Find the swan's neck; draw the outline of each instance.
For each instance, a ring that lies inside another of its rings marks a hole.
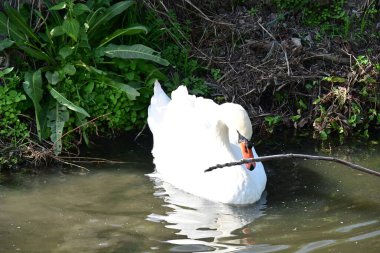
[[[216,126],[216,135],[218,136],[221,143],[227,145],[229,142],[229,130],[226,124],[223,122],[219,120]]]
[[[218,121],[216,128],[217,141],[220,143],[218,144],[222,146],[225,148],[233,155],[232,148],[231,150],[231,145],[229,133],[229,129],[227,125],[222,121]]]
[[[236,130],[233,130],[229,128],[227,124],[223,121],[219,121],[217,124],[216,131],[217,137],[217,145],[222,148],[224,155],[222,155],[224,161],[225,158],[227,163],[228,162],[227,160],[233,161],[237,161],[241,159],[242,159],[241,151],[237,141],[238,141],[238,134]]]

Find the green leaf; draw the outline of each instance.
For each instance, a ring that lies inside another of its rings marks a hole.
[[[86,48],[91,49],[91,47],[89,43],[87,33],[85,29],[83,28],[81,28],[80,31],[80,40],[78,44],[78,47]]]
[[[269,126],[274,126],[278,124],[282,119],[283,118],[279,115],[273,115],[275,116],[269,115],[271,116],[267,116],[264,118],[266,122],[267,122]]]
[[[137,90],[130,86],[126,84],[111,81],[107,84],[126,93],[129,99],[131,100],[135,100],[137,96],[141,95],[140,94]]]
[[[88,69],[87,70],[92,73],[95,73],[99,75],[107,75],[107,72],[100,70],[92,66],[88,66]]]
[[[35,104],[39,103],[39,102],[42,98],[43,93],[42,86],[42,81],[41,72],[42,71],[38,70],[33,73],[29,72],[25,72],[25,80],[23,84],[23,87],[26,93],[32,100]]]
[[[80,127],[83,138],[87,146],[91,145],[90,144],[90,142],[88,136],[86,132],[86,130],[88,126],[88,122],[86,118],[83,114],[77,113],[76,114],[76,120],[75,122],[77,127]]]
[[[293,122],[297,122],[301,117],[301,115],[292,115],[294,116],[290,116],[290,118]]]
[[[71,64],[66,64],[63,69],[64,73],[71,76],[75,74],[76,72],[76,68]]]
[[[3,12],[0,12],[0,34],[4,35],[8,35],[8,26],[9,22],[8,24],[8,19]]]
[[[102,13],[98,15],[92,15],[90,20],[89,21],[89,28],[88,32],[89,34],[93,34],[100,26],[104,25],[113,18],[123,12],[135,3],[134,1],[123,1],[115,4],[108,8]]]
[[[7,48],[11,47],[14,43],[14,41],[9,40],[11,39],[6,38],[0,41],[0,52]]]
[[[49,136],[49,130],[47,124],[47,113],[49,108],[48,104],[44,103],[46,104],[41,104],[42,110],[41,108],[40,115],[40,119],[41,135],[42,139],[47,139]]]
[[[74,48],[69,46],[66,46],[62,47],[59,51],[59,55],[64,59],[65,59],[73,53],[74,49]]]
[[[41,101],[43,95],[42,82],[41,72],[42,71],[38,70],[33,73],[29,72],[25,72],[25,80],[23,83],[23,87],[25,92],[29,97],[32,101],[34,106],[37,127],[37,131],[40,142],[42,138],[41,129],[41,112],[40,99]]]
[[[76,105],[67,99],[61,94],[53,88],[51,88],[50,93],[58,102],[59,103],[65,106],[71,110],[75,111],[84,115],[88,117],[90,117],[90,115],[82,108]]]
[[[89,28],[96,22],[97,18],[99,18],[106,9],[103,7],[99,7],[101,8],[97,8],[94,12],[91,12],[87,18],[87,22],[86,23],[89,27]]]
[[[314,100],[312,104],[315,105],[320,103],[321,99],[319,96],[316,100]]]
[[[105,55],[112,58],[133,59],[140,59],[149,60],[165,66],[169,66],[169,62],[159,56],[158,52],[146,46],[139,44],[129,46],[125,45],[117,45],[111,44],[104,48],[99,48],[100,51],[104,53],[104,55]]]
[[[13,71],[14,67],[8,67],[10,68],[6,68],[2,70],[0,70],[0,78],[8,74]]]
[[[4,9],[11,22],[16,26],[19,31],[25,34],[28,38],[32,38],[35,41],[41,44],[39,39],[35,32],[29,27],[23,17],[18,11],[11,7],[9,3],[7,1],[4,5]]]
[[[302,99],[299,99],[298,103],[299,107],[300,108],[306,110],[307,108],[307,106]]]
[[[63,26],[58,26],[54,27],[50,32],[50,35],[53,37],[61,36],[61,35],[65,34],[65,29],[64,31]]]
[[[90,82],[85,86],[84,87],[83,89],[84,93],[89,94],[93,91],[94,87],[94,82],[92,81]]]
[[[326,140],[328,137],[328,135],[323,129],[320,133],[320,137],[322,140]]]
[[[3,14],[5,13],[0,12],[0,34],[2,34],[8,36],[13,40],[17,42],[23,42],[27,39],[26,38],[23,33],[16,29],[14,25],[10,23],[8,18]]]
[[[48,71],[45,73],[46,80],[47,78],[48,83],[52,84],[53,80],[53,79],[52,75],[53,76],[52,72]]]
[[[92,66],[86,65],[84,62],[80,61],[81,62],[77,62],[76,65],[77,66],[85,68],[86,70],[92,73],[94,73],[100,75],[107,75],[107,72],[100,70]]]
[[[53,62],[53,59],[46,54],[45,52],[37,50],[33,48],[23,45],[18,45],[19,48],[25,52],[25,53],[34,58],[45,61],[51,63]]]
[[[46,72],[45,76],[49,83],[54,85],[61,81],[62,79],[62,78],[59,73],[58,71],[54,71],[53,73],[49,71],[47,72]]]
[[[59,3],[49,8],[49,10],[61,10],[66,8],[67,4],[64,2],[60,2],[62,3]]]
[[[79,33],[80,24],[79,23],[76,19],[68,19],[64,20],[62,27],[66,34],[71,37],[74,41],[78,41],[77,40]]]
[[[371,75],[367,75],[365,76],[361,79],[358,81],[360,82],[368,84],[376,83],[376,79],[370,76]]]
[[[166,80],[168,79],[156,66],[149,62],[142,61],[138,61],[137,64],[137,69],[139,69],[141,73],[146,73],[146,79],[144,80],[156,80],[154,79],[161,80]],[[154,83],[154,82],[155,81],[151,82]]]
[[[323,77],[322,80],[331,82],[336,83],[345,83],[346,81],[346,79],[341,77],[335,76],[329,76],[327,77]]]
[[[51,140],[54,144],[54,151],[55,155],[59,155],[61,153],[62,149],[62,138],[63,130],[65,123],[65,122],[69,120],[69,113],[66,107],[56,102],[52,102],[50,106],[49,105],[49,110],[47,114],[47,126],[50,128],[51,132],[51,137],[50,135]]]
[[[112,40],[120,36],[127,35],[133,35],[141,33],[145,33],[146,34],[148,33],[148,29],[144,26],[140,25],[136,25],[125,29],[119,29],[115,31],[112,35],[108,36],[100,43],[99,47],[100,47],[108,43]]]
[[[62,17],[59,12],[55,11],[52,11],[50,12],[51,16],[51,20],[53,24],[61,25],[63,22],[63,18],[64,18],[63,14]],[[52,3],[53,4],[51,0],[47,1],[44,1],[44,6],[45,4],[48,9],[52,7]],[[50,21],[50,16],[49,19]]]
[[[135,76],[135,72],[131,71],[132,72],[129,72],[124,76],[130,81],[134,80]]]
[[[85,12],[89,12],[91,11],[85,4],[79,3],[77,4],[75,4],[73,8],[73,12],[75,16],[79,16]]]

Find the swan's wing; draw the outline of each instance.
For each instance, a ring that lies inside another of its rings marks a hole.
[[[170,99],[166,94],[161,87],[160,83],[157,80],[155,83],[154,90],[154,94],[151,100],[151,104],[157,106],[163,106],[167,105],[170,101]]]
[[[198,165],[207,160],[205,152],[206,148],[205,144],[210,143],[209,138],[215,133],[217,104],[211,100],[189,95],[186,86],[181,86],[172,92],[172,98],[166,105],[161,107],[154,104],[150,105],[148,123],[153,133],[154,139],[154,146],[152,151],[158,170],[170,170],[176,172],[183,170],[189,169],[191,163],[193,168],[204,169]],[[194,161],[188,162],[188,159],[194,159],[195,156],[199,162]],[[173,167],[173,165],[178,167],[176,169],[168,167]],[[151,119],[153,116],[158,118]],[[163,164],[165,166],[158,166]]]
[[[165,116],[166,107],[170,101],[170,99],[166,94],[161,87],[160,83],[156,80],[154,87],[154,95],[152,96],[150,105],[148,108],[148,124],[154,136],[157,132],[162,121],[164,120]]]

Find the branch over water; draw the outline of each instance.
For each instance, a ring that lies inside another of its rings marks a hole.
[[[255,158],[243,159],[239,161],[226,163],[222,164],[218,164],[207,169],[205,172],[209,172],[219,168],[227,167],[244,164],[247,163],[256,162],[260,162],[272,160],[285,159],[290,159],[297,158],[309,160],[321,160],[339,163],[347,166],[351,168],[362,172],[380,177],[380,172],[361,166],[341,159],[332,157],[322,156],[309,155],[303,154],[295,154],[289,153],[291,154],[281,154],[266,156]]]

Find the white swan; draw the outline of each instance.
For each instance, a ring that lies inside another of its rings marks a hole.
[[[167,96],[157,81],[154,87],[154,92],[148,111],[148,124],[153,134],[154,145],[152,151],[156,168],[155,176],[159,177],[176,187],[192,194],[217,202],[233,204],[248,204],[258,201],[266,186],[266,175],[262,163],[256,163],[252,172],[253,164],[241,165],[219,169],[205,173],[206,169],[217,164],[240,160],[244,157],[258,157],[255,151],[248,141],[252,135],[252,126],[247,113],[240,105],[232,103],[217,104],[211,100],[189,95],[186,86],[181,86],[172,92],[172,100]]]

